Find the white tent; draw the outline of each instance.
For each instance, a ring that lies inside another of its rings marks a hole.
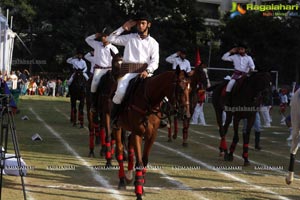
[[[12,58],[14,43],[15,33],[9,28],[7,20],[1,13],[0,15],[0,70],[2,74],[5,74],[9,75],[11,71]]]

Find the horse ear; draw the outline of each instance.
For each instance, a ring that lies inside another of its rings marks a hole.
[[[112,57],[115,57],[117,55],[111,50],[113,49],[110,49],[110,53]]]

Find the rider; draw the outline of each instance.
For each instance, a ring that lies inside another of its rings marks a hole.
[[[86,62],[82,59],[83,57],[83,52],[81,50],[77,50],[77,53],[75,57],[72,57],[67,59],[67,63],[72,64],[74,70],[78,70],[82,71],[83,75],[87,81],[89,78],[87,74],[86,75],[87,67]],[[73,80],[75,73],[75,71],[71,76],[67,83],[70,86]]]
[[[232,49],[228,52],[226,53],[222,56],[222,60],[226,61],[230,61],[233,62],[234,66],[234,72],[226,88],[225,105],[229,105],[229,99],[231,91],[236,81],[237,80],[244,76],[249,72],[254,70],[255,66],[252,57],[246,54],[246,49],[247,49],[246,45],[242,44],[239,44],[238,46]]]
[[[109,32],[107,28],[104,28],[102,32],[101,33],[97,33],[86,38],[85,40],[93,49],[94,47],[94,63],[95,63],[92,82],[91,85],[91,110],[92,112],[96,112],[97,93],[97,88],[101,78],[107,71],[111,70],[112,55],[111,54],[110,49],[114,54],[118,54],[118,49],[107,40],[107,39]],[[99,39],[102,41],[97,41],[97,39]]]
[[[122,46],[125,46],[124,52],[123,63],[121,67],[121,70],[125,75],[118,80],[118,84],[117,89],[113,98],[114,106],[111,115],[112,119],[116,119],[116,117],[119,111],[121,102],[122,102],[124,96],[130,80],[135,77],[139,74],[141,78],[145,78],[150,76],[158,68],[159,58],[159,44],[154,38],[150,36],[149,31],[151,24],[151,20],[149,15],[145,12],[139,12],[133,20],[130,20],[126,22],[119,28],[115,31],[109,35],[108,39],[111,43]],[[121,35],[124,31],[129,31],[133,26],[137,26],[138,32],[129,34]]]
[[[183,69],[190,77],[192,74],[192,72],[190,63],[186,58],[186,50],[184,49],[182,49],[177,52],[173,54],[166,58],[166,60],[167,62],[172,64],[172,69],[175,70],[178,65],[182,71]]]

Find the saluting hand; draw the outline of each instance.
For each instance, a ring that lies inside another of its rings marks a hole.
[[[237,52],[237,48],[233,48],[229,51],[231,54],[235,54]]]
[[[124,30],[129,31],[132,27],[136,25],[136,21],[134,20],[128,20],[128,21],[124,23],[122,27],[123,27]]]

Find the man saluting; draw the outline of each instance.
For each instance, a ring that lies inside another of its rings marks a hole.
[[[121,72],[125,75],[118,80],[118,84],[117,89],[113,98],[113,102],[114,104],[111,116],[113,120],[115,119],[124,96],[130,80],[140,74],[140,77],[145,78],[151,76],[158,67],[159,59],[159,44],[154,38],[150,36],[149,31],[151,24],[151,20],[149,14],[142,12],[137,14],[134,20],[130,20],[126,22],[122,26],[108,36],[108,41],[116,45],[125,46],[123,58],[123,62],[121,68]],[[136,33],[132,33],[124,35],[120,35],[125,31],[129,31],[130,29],[136,25],[138,32]]]

